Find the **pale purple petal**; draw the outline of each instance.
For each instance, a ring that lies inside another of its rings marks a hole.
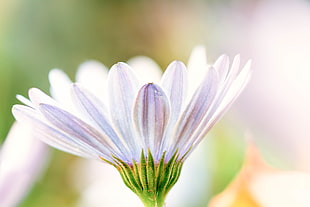
[[[139,138],[136,134],[133,128],[133,121],[132,117],[134,101],[139,89],[139,83],[136,77],[131,69],[127,64],[123,63],[116,63],[111,69],[109,73],[108,79],[109,105],[110,115],[113,122],[116,128],[118,129],[121,136],[127,140],[129,145],[132,152],[133,157],[137,160],[139,159],[141,151],[141,143]]]
[[[237,74],[237,76],[231,84],[221,102],[219,105],[217,110],[221,110],[220,111],[226,106],[224,105],[228,105],[236,99],[247,84],[250,78],[251,74],[251,69],[250,71],[251,65],[251,61],[248,61],[239,74]]]
[[[170,101],[171,107],[171,120],[174,121],[177,119],[183,106],[185,97],[186,96],[187,78],[186,67],[182,62],[178,61],[173,61],[167,68],[162,78],[161,83],[162,88],[163,88],[167,95]]]
[[[105,136],[109,137],[116,147],[118,147],[121,152],[127,156],[125,157],[130,157],[129,152],[128,146],[127,145],[126,140],[121,139],[117,133],[113,128],[111,124],[111,120],[108,119],[108,116],[106,110],[103,103],[100,102],[97,98],[77,84],[73,84],[72,88],[73,96],[74,96],[76,101],[75,102],[79,107],[80,105],[80,110],[84,111],[91,120],[96,125],[101,129],[101,133],[104,133]]]
[[[218,85],[218,75],[214,68],[210,68],[210,69],[202,83],[195,93],[193,97],[183,113],[180,117],[179,122],[176,127],[176,131],[174,135],[175,140],[171,146],[173,150],[168,151],[173,152],[177,149],[182,147],[192,135],[195,131],[197,127],[201,124],[201,121],[210,108],[211,104],[212,104],[217,91]],[[184,149],[185,151],[188,149]]]
[[[161,85],[166,93],[169,99],[171,112],[170,119],[168,124],[167,129],[161,144],[159,151],[165,151],[168,147],[169,143],[173,138],[173,133],[174,127],[180,115],[181,111],[184,107],[184,103],[186,95],[187,87],[187,73],[185,65],[179,61],[174,61],[169,65],[164,74],[161,81]]]
[[[224,88],[225,90],[220,91],[218,96],[213,104],[212,108],[209,112],[204,118],[201,125],[197,128],[196,133],[192,135],[191,140],[189,140],[187,144],[192,146],[193,150],[205,136],[208,132],[214,125],[224,114],[230,107],[235,100],[240,94],[246,85],[249,80],[251,73],[250,66],[252,61],[248,61],[236,79],[234,79],[232,83]],[[236,66],[239,65],[239,58],[237,55],[237,60],[238,62]],[[238,67],[232,69],[239,71]]]
[[[232,65],[228,71],[227,74],[223,80],[223,77],[221,77],[221,78],[217,92],[215,99],[208,114],[206,118],[207,120],[211,120],[211,118],[218,110],[220,105],[228,105],[222,100],[227,97],[227,94],[230,90],[231,92],[233,81],[234,83],[236,79],[236,75],[237,77],[240,70],[239,68],[240,66],[240,57],[238,54],[234,59]],[[235,97],[236,99],[237,95],[233,95],[232,98]],[[220,68],[217,69],[221,72],[221,68]],[[226,67],[226,66],[222,64],[222,66],[222,67]],[[243,88],[240,88],[240,92],[242,89]],[[220,67],[221,65],[218,65],[218,67]]]
[[[170,112],[170,108],[168,100],[163,90],[158,85],[154,84],[145,84],[140,90],[137,97],[136,102],[134,109],[134,120],[138,131],[140,135],[143,140],[143,146],[145,150],[150,149],[154,155],[158,154],[158,150],[162,141],[166,126],[169,120]]]
[[[225,87],[220,90],[225,90],[227,91],[230,86],[230,85],[235,79],[238,74],[239,74],[240,70],[240,55],[236,55],[229,70],[227,75],[224,81],[223,83],[222,81],[222,86]]]
[[[229,70],[229,57],[226,55],[221,55],[216,61],[213,65],[213,66],[218,73],[219,74],[220,82],[222,82],[227,78]]]
[[[76,138],[71,136],[65,132],[62,132],[49,124],[39,112],[28,107],[20,105],[15,105],[12,110],[14,116],[18,121],[27,125],[32,128],[34,136],[48,144],[60,150],[79,156],[95,159],[99,159],[99,155],[103,157],[108,156],[103,154],[95,148],[88,145],[80,140]]]
[[[52,105],[59,105],[55,100],[43,92],[39,89],[35,88],[30,88],[28,92],[29,98],[33,105],[37,108],[38,108],[41,103],[44,103]]]
[[[60,130],[80,140],[86,144],[96,149],[97,149],[105,154],[109,154],[109,152],[119,157],[123,158],[116,146],[112,142],[109,137],[105,137],[104,135],[100,133],[94,128],[88,124],[81,120],[75,116],[61,109],[51,105],[45,104],[41,104],[39,109],[44,116],[49,122]]]
[[[29,191],[36,179],[38,179],[45,167],[48,157],[46,145],[37,139],[33,138],[31,130],[28,128],[19,124],[15,123],[12,127],[0,151],[0,206],[6,207],[13,206],[17,206],[19,203]]]

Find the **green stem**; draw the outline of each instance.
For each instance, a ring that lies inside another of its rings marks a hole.
[[[151,199],[140,197],[140,198],[142,201],[145,207],[163,207],[165,202],[165,199],[163,198],[157,197],[159,198]]]

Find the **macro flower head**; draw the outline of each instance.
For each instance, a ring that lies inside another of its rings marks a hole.
[[[75,155],[107,162],[118,169],[126,185],[138,195],[146,206],[162,206],[166,195],[179,177],[183,162],[238,96],[248,81],[250,74],[250,60],[240,69],[240,58],[237,54],[230,65],[228,56],[222,55],[211,67],[207,63],[204,48],[198,46],[191,55],[188,68],[180,61],[173,61],[166,69],[160,80],[155,80],[160,72],[148,59],[142,58],[132,61],[132,67],[125,63],[117,63],[108,71],[102,64],[92,61],[82,64],[77,73],[75,84],[61,71],[57,69],[51,71],[49,75],[53,99],[35,87],[29,90],[29,100],[19,95],[19,100],[27,105],[15,105],[12,112],[18,121],[33,126],[36,136],[52,146]]]

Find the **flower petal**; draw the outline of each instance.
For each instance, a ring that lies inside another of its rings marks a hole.
[[[139,92],[136,101],[134,109],[134,120],[138,131],[143,140],[143,146],[146,151],[150,149],[153,154],[157,155],[165,130],[167,124],[169,119],[170,112],[170,108],[168,100],[164,92],[158,85],[149,83],[143,86]]]
[[[45,104],[41,104],[39,109],[46,119],[54,126],[73,137],[75,137],[83,142],[88,145],[92,147],[105,154],[109,154],[111,153],[118,157],[123,158],[116,146],[112,142],[109,137],[106,137],[91,126],[75,116],[61,109],[51,105]]]
[[[34,104],[28,99],[21,95],[16,95],[16,98],[21,102],[26,105],[30,107],[35,108]]]
[[[169,65],[164,74],[161,81],[161,85],[165,91],[169,99],[171,112],[170,119],[165,135],[163,139],[160,147],[160,151],[165,151],[169,146],[169,140],[171,140],[173,136],[173,130],[176,123],[184,106],[185,96],[186,98],[187,80],[186,67],[182,62],[178,61],[174,61]]]
[[[223,110],[221,109],[225,107],[221,105],[229,105],[226,103],[230,103],[232,102],[237,98],[248,82],[250,78],[251,74],[251,61],[248,61],[241,71],[234,80],[231,84],[226,94],[223,98],[223,102],[222,100],[221,103],[219,107],[219,110]]]
[[[205,76],[205,74],[208,70],[207,60],[206,51],[204,47],[202,46],[196,46],[192,51],[188,63],[188,83],[189,81],[188,88],[188,101],[192,96],[193,95]]]
[[[56,101],[46,94],[39,89],[35,88],[30,88],[28,92],[29,98],[32,104],[37,108],[38,108],[41,103],[44,103],[52,105],[59,105]]]
[[[116,63],[111,69],[109,73],[108,80],[109,107],[111,119],[115,126],[119,131],[122,137],[127,139],[129,147],[132,152],[132,157],[137,160],[140,160],[141,146],[140,140],[136,133],[133,129],[133,122],[132,117],[134,101],[139,88],[139,83],[132,70],[127,64],[123,63]]]
[[[99,126],[100,130],[101,128],[101,133],[103,133],[112,140],[112,141],[126,157],[130,157],[129,152],[129,150],[126,141],[122,139],[122,141],[116,131],[113,128],[109,119],[108,118],[107,112],[105,108],[103,103],[102,103],[94,96],[90,93],[87,92],[87,91],[77,84],[73,84],[72,88],[73,96],[74,96],[76,101],[74,102],[79,106],[81,106],[79,108],[87,114],[88,118],[90,118],[95,125]]]
[[[72,106],[72,103],[70,95],[70,87],[72,82],[71,81],[69,77],[61,70],[57,69],[54,69],[49,72],[49,79],[51,87],[50,88],[51,95],[52,95],[54,99],[63,104],[67,106]]]
[[[206,75],[204,80],[195,93],[193,97],[183,113],[180,118],[178,123],[176,127],[176,131],[174,135],[175,139],[173,145],[171,145],[173,150],[169,150],[169,153],[174,153],[178,148],[184,150],[179,153],[186,153],[189,148],[188,147],[184,148],[185,144],[189,142],[189,138],[192,136],[196,129],[200,124],[205,115],[210,109],[211,104],[212,104],[217,91],[218,85],[218,75],[213,66]]]
[[[12,111],[15,118],[20,122],[28,124],[33,130],[33,135],[40,139],[46,143],[58,149],[69,153],[75,155],[87,158],[99,159],[98,155],[105,156],[95,149],[82,142],[74,137],[69,136],[68,134],[64,133],[52,126],[47,123],[38,111],[32,109],[28,107],[20,105],[14,105]]]
[[[218,73],[220,78],[220,82],[223,82],[227,77],[229,70],[229,57],[227,55],[223,55],[219,57],[216,61],[213,66]]]
[[[107,85],[108,70],[104,65],[99,62],[95,61],[91,60],[93,61],[88,61],[81,64],[78,69],[76,76],[76,80],[79,84],[80,83],[92,93],[97,95],[97,96],[101,101],[106,100],[106,90],[107,88],[106,83]]]
[[[227,83],[222,87],[222,91],[219,91],[217,96],[208,114],[204,118],[201,124],[196,131],[196,135],[191,136],[194,141],[195,140],[192,144],[192,148],[194,149],[208,132],[214,125],[224,114],[229,108],[242,91],[249,80],[250,79],[251,71],[250,69],[251,61],[248,61],[240,73],[236,78],[232,80]],[[231,69],[239,72],[239,68],[236,67]],[[238,62],[235,66],[239,66]],[[232,72],[235,73],[237,72]]]
[[[48,160],[48,153],[47,146],[39,140],[35,139],[32,135],[32,130],[18,123],[14,123],[1,149],[0,154],[1,163],[0,168],[0,206],[7,207],[14,206],[18,206],[19,203],[29,191],[35,181],[41,174],[45,168]]]
[[[161,83],[162,88],[164,89],[170,101],[171,107],[171,120],[176,121],[179,115],[184,103],[185,93],[186,95],[187,80],[186,67],[182,62],[178,61],[173,61],[167,68],[162,78]]]
[[[236,55],[228,72],[226,77],[225,77],[224,81],[221,82],[222,86],[223,87],[219,90],[227,91],[229,87],[230,89],[230,84],[234,81],[237,75],[239,74],[240,70],[240,55]]]
[[[140,56],[132,58],[126,62],[128,62],[128,63],[133,69],[137,75],[137,76],[142,83],[150,83],[154,82],[157,83],[160,81],[162,73],[162,71],[155,61],[149,58],[144,56]]]

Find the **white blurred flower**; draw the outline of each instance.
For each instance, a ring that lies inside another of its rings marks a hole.
[[[77,206],[80,207],[102,207],[100,206],[119,207],[125,206],[132,207],[142,207],[143,205],[137,196],[131,192],[129,188],[124,185],[121,179],[119,179],[119,174],[112,166],[108,165],[99,165],[98,162],[91,160],[78,160],[72,167],[72,171],[73,177],[71,177],[72,184],[81,194]]]
[[[33,137],[32,130],[17,123],[14,123],[0,151],[0,207],[12,207],[17,205],[24,197],[28,192],[36,179],[37,179],[44,168],[47,158],[47,146],[39,140]]]
[[[230,66],[227,55],[221,56],[211,68],[207,66],[204,49],[196,47],[191,58],[194,62],[190,61],[188,72],[183,62],[173,61],[168,67],[158,83],[142,81],[145,80],[150,81],[159,71],[154,67],[150,67],[143,70],[139,67],[135,70],[125,63],[118,63],[113,66],[108,73],[105,67],[99,63],[93,61],[82,64],[77,73],[77,83],[72,83],[66,75],[60,70],[54,70],[50,72],[51,91],[55,99],[51,98],[38,89],[29,89],[29,100],[22,98],[20,99],[28,106],[18,105],[13,106],[13,113],[18,121],[32,126],[40,136],[42,140],[54,147],[78,156],[99,160],[103,160],[113,165],[119,170],[126,185],[142,198],[141,194],[151,197],[162,194],[156,191],[161,189],[163,198],[178,179],[183,162],[238,96],[248,81],[250,72],[250,61],[240,70],[240,59],[237,55]],[[145,58],[137,65],[147,62]],[[150,196],[150,191],[156,194]],[[149,198],[143,201],[148,202]]]

